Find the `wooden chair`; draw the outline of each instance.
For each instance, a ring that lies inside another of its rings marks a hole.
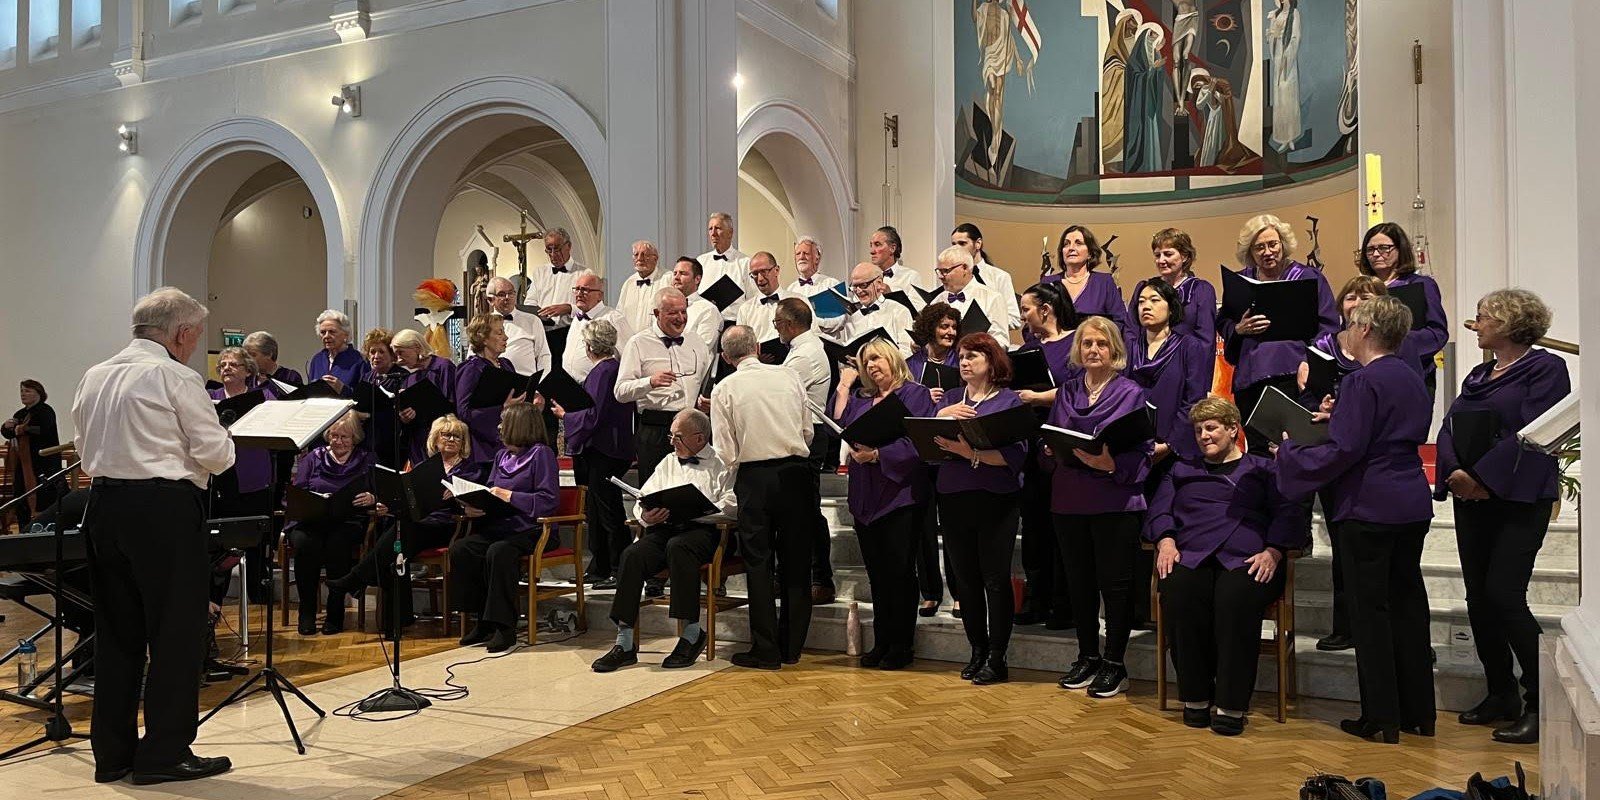
[[[748,599],[732,597],[720,593],[728,576],[747,574],[746,566],[742,556],[727,556],[730,535],[737,526],[732,520],[717,523],[719,542],[710,562],[701,566],[700,575],[706,591],[701,595],[706,622],[704,627],[707,637],[705,660],[715,661],[716,645],[716,615],[719,610],[728,610],[748,605]],[[673,586],[665,596],[646,599],[640,605],[662,606],[670,604],[670,592],[677,589]],[[628,524],[636,540],[644,533],[643,525],[636,520],[629,520]],[[681,635],[683,625],[682,621],[677,621],[677,632]],[[658,577],[667,578],[667,570],[658,573]]]
[[[282,595],[280,624],[287,627],[290,621],[288,597],[292,581],[291,559],[293,550],[289,535],[280,531],[277,550],[277,563],[281,572],[281,589]],[[356,557],[359,562],[374,539],[379,518],[374,516],[370,518],[361,543],[357,547]],[[357,596],[358,618],[358,628],[365,631],[366,611],[366,593],[362,592]],[[327,575],[318,575],[318,586],[326,579]],[[300,598],[302,604],[306,602],[306,598]],[[313,598],[311,602],[317,602],[319,598]]]
[[[452,616],[449,603],[449,546],[470,530],[470,520],[461,515],[457,515],[455,530],[449,542],[443,546],[421,551],[412,559],[412,563],[437,569],[438,574],[416,580],[413,585],[422,584],[429,592],[431,606],[438,611],[439,618],[442,622],[445,634],[449,636]],[[461,623],[461,631],[465,631],[465,613],[456,615]]]
[[[587,630],[585,588],[583,581],[585,542],[587,528],[586,505],[586,486],[561,486],[558,506],[554,514],[539,519],[540,531],[534,552],[527,558],[528,570],[527,584],[528,596],[529,646],[536,643],[539,600],[576,594],[576,608],[579,630]],[[539,578],[545,569],[571,565],[574,571],[574,584],[570,586],[562,584],[540,583]],[[567,526],[573,527],[574,536],[570,545],[545,552],[545,548],[551,537]]]
[[[1260,639],[1259,654],[1274,657],[1277,670],[1277,690],[1276,721],[1285,722],[1289,700],[1297,697],[1297,673],[1294,646],[1294,562],[1302,553],[1297,550],[1286,552],[1282,567],[1285,579],[1283,594],[1263,611],[1263,619],[1274,622],[1273,636]],[[1151,607],[1156,626],[1156,669],[1158,705],[1161,710],[1167,710],[1168,683],[1167,676],[1167,659],[1168,643],[1160,600],[1159,583],[1153,572],[1151,586]],[[1153,545],[1145,543],[1145,549],[1153,549]]]

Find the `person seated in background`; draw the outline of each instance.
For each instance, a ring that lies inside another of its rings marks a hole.
[[[1283,594],[1286,572],[1280,567],[1287,552],[1305,546],[1308,532],[1301,505],[1286,500],[1278,490],[1275,462],[1241,451],[1237,445],[1241,420],[1239,410],[1228,400],[1213,396],[1198,401],[1188,413],[1200,459],[1176,461],[1162,477],[1153,494],[1145,528],[1145,538],[1157,544],[1156,569],[1161,594],[1160,601],[1177,668],[1184,725],[1230,736],[1242,733],[1257,672],[1261,619],[1266,608]]]
[[[690,667],[704,651],[709,638],[700,624],[700,569],[713,558],[721,537],[711,517],[677,521],[666,508],[641,510],[639,521],[645,528],[641,536],[623,551],[610,618],[618,625],[617,643],[591,665],[594,672],[604,673],[637,663],[638,645],[635,631],[644,581],[666,568],[673,587],[668,616],[683,623],[683,631],[672,652],[661,662],[664,669]],[[720,514],[732,517],[736,512],[732,473],[710,443],[712,422],[703,412],[686,408],[675,415],[671,428],[672,453],[663,458],[641,490],[646,495],[675,486],[694,485],[716,505]]]
[[[319,578],[325,566],[330,577],[348,573],[355,560],[354,551],[362,541],[370,512],[387,513],[369,490],[356,495],[350,513],[342,519],[306,522],[290,519],[284,528],[293,549],[294,578],[299,597],[298,633],[308,636],[315,634]],[[304,490],[324,494],[338,492],[353,482],[369,482],[373,460],[372,453],[357,447],[364,437],[358,413],[348,412],[323,433],[326,444],[306,452],[297,465],[292,485]],[[322,632],[328,636],[344,631],[345,593],[330,587]]]
[[[473,522],[471,531],[451,544],[449,552],[452,610],[479,615],[476,624],[461,638],[460,645],[486,644],[490,653],[505,652],[515,646],[521,560],[533,554],[539,537],[539,518],[551,515],[559,505],[558,466],[555,451],[547,445],[542,417],[530,403],[508,406],[499,420],[498,439],[505,443],[492,458],[488,485],[492,494],[515,508],[509,515],[489,519],[483,511],[463,504],[463,512]],[[559,542],[553,534],[545,547],[553,550]],[[530,638],[535,635],[535,621],[530,620]]]

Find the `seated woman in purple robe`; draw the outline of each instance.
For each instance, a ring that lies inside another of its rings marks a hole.
[[[931,473],[907,437],[902,438],[877,449],[848,444],[848,503],[874,600],[874,645],[860,658],[863,668],[899,669],[911,664],[916,621],[918,556],[927,518],[931,517]],[[841,426],[848,426],[889,396],[897,396],[913,416],[932,416],[936,410],[929,389],[918,383],[898,348],[886,340],[875,339],[862,346],[856,359],[862,370],[859,376],[853,367],[843,366],[831,413]]]
[[[1529,744],[1538,740],[1540,686],[1538,640],[1542,630],[1526,601],[1535,559],[1550,525],[1552,505],[1559,498],[1556,457],[1520,446],[1516,433],[1572,392],[1567,363],[1560,356],[1532,346],[1549,331],[1552,312],[1536,295],[1522,289],[1492,291],[1478,302],[1476,318],[1466,326],[1475,332],[1479,348],[1493,353],[1493,359],[1471,369],[1438,432],[1436,500],[1453,498],[1457,544],[1467,595],[1467,609],[1478,657],[1484,668],[1490,694],[1474,708],[1459,715],[1462,724],[1481,725],[1510,722],[1492,732],[1495,741]],[[1520,674],[1521,698],[1513,671],[1513,656]]]
[[[399,366],[407,371],[398,389],[402,391],[424,381],[432,383],[449,403],[455,402],[456,365],[450,359],[434,354],[419,331],[407,328],[396,333],[390,343]],[[406,455],[414,466],[429,456],[428,443],[432,436],[432,423],[437,420],[418,420],[415,409],[405,408],[397,411],[397,418],[407,450]]]
[[[1316,445],[1285,441],[1277,450],[1280,489],[1289,500],[1304,502],[1326,487],[1330,503],[1324,506],[1325,517],[1336,526],[1351,612],[1357,663],[1361,678],[1361,717],[1341,721],[1341,729],[1352,735],[1396,744],[1401,730],[1431,737],[1436,723],[1427,595],[1420,564],[1424,540],[1434,512],[1418,448],[1427,440],[1433,406],[1415,365],[1397,355],[1411,326],[1411,311],[1394,297],[1377,297],[1359,304],[1350,314],[1353,354],[1363,367],[1344,378],[1328,427],[1329,440]]]
[[[467,424],[471,437],[473,456],[477,461],[490,461],[500,451],[499,424],[503,410],[528,401],[526,394],[513,392],[507,396],[501,404],[478,408],[472,407],[471,398],[486,368],[493,365],[505,370],[515,372],[513,364],[502,355],[508,344],[503,319],[491,314],[475,316],[466,326],[468,344],[473,353],[456,371],[454,394],[457,416]]]
[[[914,321],[911,333],[917,347],[910,357],[904,359],[913,383],[928,385],[924,380],[924,373],[930,363],[955,368],[958,363],[957,339],[960,335],[960,313],[944,302],[933,302],[923,307]],[[945,575],[949,574],[948,551],[944,551],[941,565],[941,549],[938,542],[938,517],[936,509],[930,507],[922,516],[923,526],[917,553],[916,572],[921,601],[919,612],[922,616],[934,616],[947,590],[941,574],[941,566]],[[960,598],[952,582],[950,589],[953,616],[961,616]],[[946,390],[955,386],[930,386],[930,397],[934,404],[939,403]]]
[[[547,445],[543,417],[531,404],[521,403],[507,407],[499,422],[498,438],[505,444],[492,458],[488,483],[491,493],[513,506],[515,512],[501,517],[486,517],[481,510],[463,506],[463,513],[473,521],[470,533],[455,540],[449,547],[452,610],[478,614],[477,623],[459,640],[462,645],[486,644],[490,653],[504,652],[515,647],[521,562],[534,552],[540,534],[539,519],[551,515],[559,505],[558,467],[555,452]],[[548,550],[557,547],[554,535],[546,544]]]
[[[1176,462],[1163,477],[1151,499],[1144,537],[1157,545],[1155,568],[1160,581],[1161,603],[1177,671],[1184,724],[1226,736],[1242,733],[1257,672],[1261,618],[1266,608],[1283,594],[1285,573],[1279,568],[1287,552],[1305,546],[1309,536],[1301,506],[1285,499],[1278,490],[1275,462],[1242,452],[1236,445],[1241,422],[1238,408],[1224,398],[1207,397],[1193,406],[1189,415],[1199,458]]]
[[[1015,619],[1018,625],[1045,624],[1050,630],[1064,630],[1074,626],[1070,599],[1061,565],[1050,509],[1051,477],[1037,458],[1030,458],[1024,472],[1021,513],[1021,563],[1026,579],[1022,609]],[[1073,334],[1079,322],[1070,297],[1058,281],[1034,284],[1023,291],[1019,303],[1027,344],[1018,350],[1042,349],[1056,387],[1064,385],[1078,369],[1071,361]],[[1017,394],[1023,403],[1034,408],[1041,421],[1045,419],[1054,403],[1058,389],[1045,390],[1018,389]],[[1037,441],[1032,446],[1036,452],[1040,446]]]
[[[362,543],[370,512],[387,513],[369,490],[356,495],[350,515],[342,519],[313,522],[289,521],[284,528],[293,549],[294,578],[299,596],[299,634],[315,635],[319,578],[324,568],[333,578],[348,573],[355,560],[355,550]],[[293,482],[298,488],[326,495],[340,491],[353,482],[369,483],[373,458],[370,452],[357,447],[362,441],[362,426],[357,414],[349,412],[323,434],[327,444],[310,450],[298,462]],[[343,632],[346,594],[330,587],[322,633],[330,635]]]
[[[1151,245],[1157,277],[1139,280],[1130,295],[1129,317],[1137,321],[1139,299],[1145,286],[1155,280],[1163,281],[1176,290],[1183,308],[1182,319],[1173,323],[1175,333],[1194,337],[1207,347],[1208,351],[1215,351],[1217,296],[1213,284],[1192,274],[1196,253],[1191,237],[1184,231],[1174,228],[1164,228],[1152,237]]]

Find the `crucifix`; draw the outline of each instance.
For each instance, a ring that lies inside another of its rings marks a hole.
[[[503,236],[503,241],[510,244],[515,248],[518,255],[518,278],[516,282],[517,304],[521,305],[524,301],[529,285],[529,280],[527,276],[527,268],[528,264],[526,250],[528,242],[535,239],[543,239],[543,233],[533,232],[528,232],[528,211],[520,211],[520,232],[516,234],[507,234]]]

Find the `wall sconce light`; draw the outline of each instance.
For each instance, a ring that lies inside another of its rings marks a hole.
[[[736,91],[742,89],[745,83],[745,79],[743,75],[736,72],[731,80],[731,85]]]
[[[338,107],[347,115],[353,118],[361,116],[361,90],[359,85],[345,85],[340,88],[339,94],[332,97],[331,101],[334,106]]]
[[[117,129],[117,133],[119,140],[118,149],[123,153],[130,156],[138,153],[138,133],[136,127],[122,123]]]

